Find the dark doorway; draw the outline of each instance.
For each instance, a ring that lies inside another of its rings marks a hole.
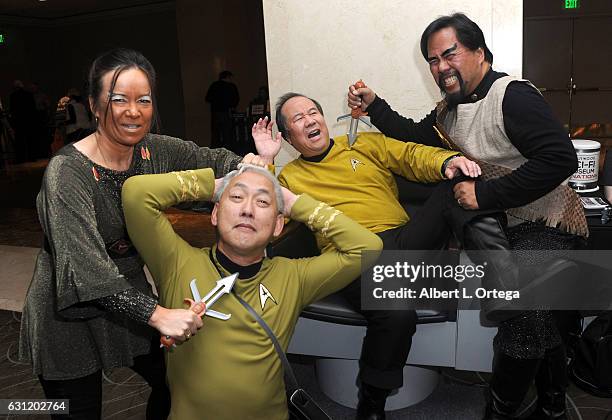
[[[543,0],[537,2],[524,0],[524,38],[523,75],[539,88],[572,137],[578,137],[596,139],[607,145],[612,143],[612,82],[610,78],[612,71],[612,3],[608,0],[592,0],[579,2],[580,7],[576,9],[565,9],[565,0]]]

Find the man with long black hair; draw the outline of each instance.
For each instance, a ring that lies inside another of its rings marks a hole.
[[[388,136],[457,150],[479,163],[484,173],[480,178],[459,183],[454,188],[455,197],[465,209],[479,211],[496,208],[506,210],[507,222],[491,215],[477,218],[465,227],[467,235],[475,224],[481,228],[477,240],[492,250],[510,245],[515,250],[541,250],[525,254],[529,264],[548,259],[547,250],[574,249],[588,233],[583,211],[575,193],[561,183],[577,169],[577,158],[567,134],[538,90],[528,81],[512,77],[492,69],[493,55],[487,46],[481,29],[463,13],[438,18],[428,25],[421,37],[420,49],[444,98],[434,110],[419,122],[401,116],[369,88],[349,87],[348,101],[349,106],[367,111],[376,127]],[[533,418],[552,419],[565,418],[565,392],[567,385],[565,341],[572,317],[565,313],[541,311],[515,312],[500,324],[494,343],[495,358],[485,419],[517,418],[522,414],[520,406],[534,377],[538,391],[538,406]]]

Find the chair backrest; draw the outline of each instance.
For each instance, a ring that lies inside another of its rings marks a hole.
[[[280,236],[270,243],[267,248],[266,253],[267,257],[282,256],[292,258],[300,258],[316,256],[320,254],[317,244],[315,236],[304,224],[294,221],[290,221],[284,228]]]

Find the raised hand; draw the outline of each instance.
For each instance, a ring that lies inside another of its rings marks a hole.
[[[267,116],[263,119],[259,119],[252,127],[252,134],[258,154],[265,160],[267,164],[272,164],[275,156],[277,155],[280,149],[282,140],[282,136],[280,132],[273,138],[272,129],[275,122],[269,121]]]
[[[290,217],[292,207],[296,200],[297,200],[298,196],[293,193],[293,192],[286,188],[281,186],[282,194],[283,194],[284,206],[284,210],[283,215],[287,217]]]

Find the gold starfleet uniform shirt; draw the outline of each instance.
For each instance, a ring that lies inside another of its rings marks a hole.
[[[288,419],[282,366],[268,336],[233,295],[225,295],[217,301],[213,309],[232,315],[228,322],[205,316],[203,328],[187,342],[167,353],[167,373],[172,399],[171,418],[175,420],[208,419],[220,420],[253,419]],[[363,249],[381,250],[382,245],[380,239],[335,209],[306,195],[301,195],[293,206],[291,217],[306,224],[326,237],[335,245],[336,250],[317,257],[293,260],[280,257],[265,258],[257,275],[248,279],[238,279],[233,291],[248,302],[272,328],[283,348],[287,347],[302,308],[315,301],[346,286],[360,274],[360,257]],[[192,295],[188,283],[195,278],[202,297],[214,287],[219,276],[209,248],[200,249],[192,247],[176,234],[162,212],[166,208],[186,200],[209,200],[214,188],[214,176],[211,169],[135,177],[126,182],[123,191],[124,211],[130,237],[149,267],[160,294],[160,305],[170,308],[184,308],[183,299]],[[232,274],[224,271],[218,263],[222,276]]]
[[[307,193],[335,207],[372,232],[377,233],[400,226],[410,219],[398,201],[398,190],[393,174],[398,174],[412,181],[433,182],[442,180],[441,167],[446,159],[457,154],[456,152],[409,142],[402,142],[377,133],[360,133],[357,142],[349,148],[347,135],[334,138],[334,145],[320,162],[309,161],[299,158],[286,165],[279,176],[279,182],[296,194]],[[318,243],[321,248],[326,246],[327,242],[318,235]]]

